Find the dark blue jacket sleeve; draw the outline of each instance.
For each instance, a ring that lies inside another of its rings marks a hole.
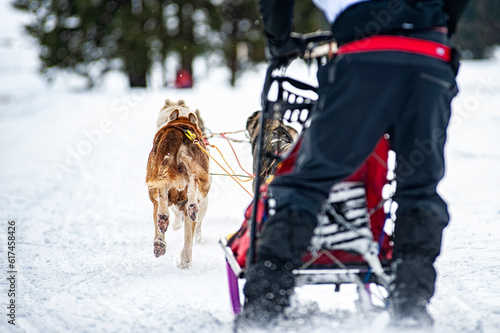
[[[295,0],[259,0],[261,13],[264,26],[265,35],[269,43],[276,46],[283,45],[287,40],[292,29],[293,11]]]

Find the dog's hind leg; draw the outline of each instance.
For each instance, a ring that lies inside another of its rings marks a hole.
[[[155,231],[154,246],[154,254],[157,258],[165,254],[166,250],[166,245],[164,233],[160,231],[158,220],[159,198],[158,189],[153,189],[149,188],[149,194],[150,198],[153,204],[154,211],[153,212],[154,227]]]
[[[157,201],[158,203],[158,208],[156,217],[157,225],[157,230],[156,230],[159,234],[155,241],[155,255],[158,257],[165,254],[166,247],[165,234],[168,228],[170,220],[169,221],[168,194],[168,189],[165,187],[158,189]],[[156,250],[158,247],[158,255]]]
[[[157,213],[158,227],[159,231],[164,235],[167,230],[170,222],[169,218],[168,197],[168,189],[164,188],[163,188],[158,191],[158,215]]]
[[[181,260],[179,266],[181,268],[189,268],[191,264],[192,257],[193,239],[194,230],[196,226],[196,222],[191,220],[190,216],[184,216],[184,223],[185,227],[184,232],[184,246],[181,252]],[[186,215],[188,215],[187,212],[186,210]]]
[[[199,192],[198,185],[196,181],[196,176],[190,174],[189,179],[189,183],[187,193],[187,199],[188,197],[187,206],[187,214],[191,221],[195,222],[198,220],[199,208],[199,199],[198,201]]]
[[[202,239],[201,228],[202,222],[206,214],[207,209],[208,205],[208,196],[203,198],[202,198],[199,203],[199,210],[198,219],[196,223],[195,231],[194,236],[196,243],[202,243]]]
[[[193,237],[197,222],[199,210],[198,199],[198,188],[197,183],[195,180],[195,176],[191,175],[189,177],[189,182],[187,190],[187,201],[185,210],[184,221],[185,229],[184,246],[181,252],[181,257],[180,268],[187,268],[190,266],[192,257]]]

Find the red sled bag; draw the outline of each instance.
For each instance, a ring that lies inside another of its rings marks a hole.
[[[384,231],[384,227],[387,215],[384,211],[384,199],[382,195],[382,189],[387,184],[388,160],[389,144],[386,138],[382,138],[372,153],[358,170],[348,178],[333,187],[328,198],[323,206],[322,212],[318,216],[318,226],[315,231],[309,250],[302,258],[305,267],[328,267],[328,268],[353,266],[366,264],[365,256],[368,252],[377,254],[382,265],[386,266],[392,258],[392,242],[390,236]],[[250,244],[250,232],[249,223],[253,210],[253,203],[245,210],[244,221],[240,229],[228,238],[227,246],[231,249],[240,267],[245,269],[247,261],[247,254]],[[257,209],[257,222],[256,233],[258,236],[268,217],[268,207],[267,184],[260,186],[260,196]],[[300,138],[289,154],[279,165],[275,175],[277,176],[289,173],[293,170],[301,143]]]

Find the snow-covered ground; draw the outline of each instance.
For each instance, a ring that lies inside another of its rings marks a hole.
[[[183,270],[177,267],[182,246],[182,231],[167,230],[167,255],[158,259],[154,257],[152,209],[145,184],[145,167],[154,134],[157,114],[165,99],[185,99],[189,106],[199,109],[207,127],[214,132],[244,129],[246,118],[259,107],[264,68],[246,74],[235,89],[229,88],[226,71],[218,69],[205,69],[193,90],[153,89],[128,89],[122,76],[114,73],[98,90],[86,91],[71,77],[63,77],[50,86],[37,75],[36,51],[29,40],[19,37],[19,17],[6,10],[3,3],[1,10],[10,28],[2,32],[0,46],[0,278],[0,332],[142,332],[149,331],[180,332],[231,332],[233,319],[228,294],[224,259],[217,240],[239,228],[249,196],[227,177],[214,176],[207,216],[203,224],[204,243],[194,247],[192,268]],[[450,205],[452,220],[445,233],[442,253],[437,264],[439,275],[437,290],[430,309],[436,320],[435,332],[500,332],[500,247],[497,224],[500,220],[500,116],[497,110],[500,103],[500,62],[498,58],[490,61],[464,62],[458,79],[461,92],[455,101],[447,148],[447,174],[439,189]],[[365,319],[354,310],[355,293],[349,287],[336,295],[331,287],[308,287],[298,291],[301,314],[288,331],[384,332],[388,319],[387,313]],[[16,221],[16,327],[8,324],[8,292],[7,223],[10,219]],[[251,170],[250,144],[236,142],[235,147],[244,166]],[[237,166],[226,141],[215,137],[211,142],[221,149],[233,167]],[[306,77],[307,70],[297,68]],[[212,164],[214,173],[220,171]]]

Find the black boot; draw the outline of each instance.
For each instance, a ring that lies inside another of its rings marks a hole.
[[[266,328],[272,327],[289,304],[289,298],[293,292],[293,288],[295,284],[290,264],[274,263],[269,260],[251,265],[245,275],[247,281],[244,288],[245,300],[243,311],[237,319],[237,326],[242,326]]]
[[[258,242],[257,254],[258,258],[256,263],[250,265],[245,275],[247,281],[244,288],[245,302],[243,311],[236,321],[236,326],[269,327],[280,315],[289,304],[289,299],[295,284],[292,270],[301,265],[301,258],[309,244],[316,222],[314,217],[294,211],[282,211],[272,216],[266,223]]]
[[[390,288],[389,300],[391,319],[391,326],[396,327],[408,328],[429,327],[433,325],[433,320],[426,309],[433,291],[435,278],[435,272],[431,262],[420,257],[411,259],[399,260],[393,265],[396,276]]]
[[[437,214],[426,210],[417,209],[398,213],[396,223],[393,271],[395,277],[390,289],[389,302],[390,300],[391,326],[415,327],[432,326],[433,320],[427,311],[427,306],[434,293],[436,274],[433,264],[440,251],[442,234],[442,230],[446,226],[446,222],[439,219]]]

